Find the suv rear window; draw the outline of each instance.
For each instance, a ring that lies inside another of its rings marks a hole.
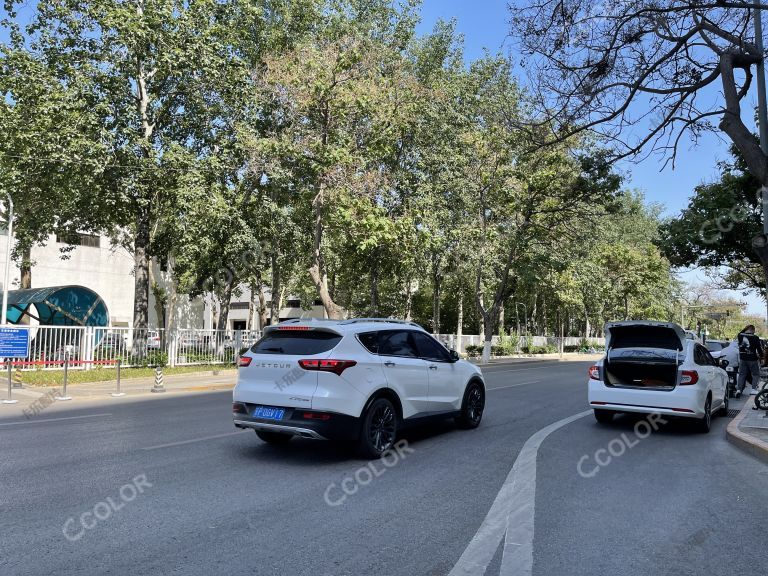
[[[258,354],[308,355],[312,355],[330,351],[341,341],[342,336],[331,332],[314,330],[308,331],[273,330],[267,333],[252,346],[251,352]]]

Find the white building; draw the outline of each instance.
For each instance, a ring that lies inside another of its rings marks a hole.
[[[80,234],[75,247],[52,235],[45,246],[35,246],[32,250],[32,288],[68,285],[82,285],[98,293],[105,302],[109,311],[110,325],[118,327],[132,327],[134,294],[133,259],[132,253],[119,246],[113,246],[108,237],[85,234]],[[173,324],[178,328],[209,329],[213,327],[214,301],[211,297],[190,299],[185,294],[176,296]],[[229,328],[234,330],[259,329],[257,312],[249,321],[250,291],[243,286],[240,295],[232,297],[228,319]],[[302,310],[297,299],[289,297],[284,308],[280,312],[280,320],[302,317],[324,317],[323,306],[313,306],[311,310]],[[7,245],[7,233],[0,228],[0,270],[4,270]],[[10,288],[18,290],[20,279],[19,268],[12,262]],[[167,275],[155,267],[153,270],[156,282],[170,289]],[[151,326],[157,326],[154,298],[150,291],[149,317]],[[270,296],[267,292],[267,316],[269,317]],[[72,247],[66,254],[62,253],[61,248]]]

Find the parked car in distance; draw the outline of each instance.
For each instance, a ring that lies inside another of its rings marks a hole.
[[[728,410],[727,373],[702,344],[687,337],[686,333],[679,325],[672,323],[644,321],[626,321],[606,324],[606,353],[603,359],[589,369],[588,400],[598,422],[608,424],[617,413],[654,413],[697,420],[700,431],[710,431],[712,414],[722,410],[725,414]]]
[[[160,333],[155,330],[150,330],[147,334],[147,341],[146,339],[147,348],[151,350],[159,350],[161,347],[161,340]]]
[[[127,342],[125,337],[120,334],[110,332],[103,335],[102,339],[98,342],[97,348],[104,350],[114,349],[124,351],[127,347]]]
[[[722,351],[725,348],[731,343],[726,340],[707,340],[705,343],[705,347],[714,355],[714,353]]]
[[[192,332],[185,332],[181,337],[179,342],[180,347],[184,349],[196,348],[202,348],[205,342],[202,336],[196,333]]]
[[[360,452],[367,457],[377,458],[393,447],[399,430],[405,425],[424,421],[429,417],[453,417],[461,428],[476,428],[481,422],[485,401],[485,385],[480,369],[447,349],[419,326],[409,322],[380,319],[358,319],[354,320],[291,320],[265,328],[265,334],[240,358],[237,384],[233,392],[233,417],[236,428],[253,428],[260,439],[273,444],[281,444],[296,436],[357,444]]]

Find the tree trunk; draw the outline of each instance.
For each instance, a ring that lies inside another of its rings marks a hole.
[[[328,288],[328,280],[322,248],[322,243],[324,232],[324,185],[321,183],[318,187],[317,194],[313,200],[312,205],[314,224],[314,244],[313,263],[308,272],[327,315],[331,319],[343,319],[343,310],[333,300]]]
[[[463,351],[462,341],[463,331],[463,315],[464,311],[463,306],[463,294],[459,293],[458,308],[457,333],[457,343],[456,348],[458,352],[462,353]]]
[[[224,287],[224,291],[221,297],[220,302],[218,322],[216,326],[216,330],[223,331],[228,329],[228,317],[231,304],[232,292],[236,281],[234,275],[232,275]]]
[[[379,314],[379,290],[378,286],[379,268],[378,249],[374,249],[372,252],[370,264],[370,317],[377,317]]]
[[[32,268],[31,247],[26,247],[22,252],[22,260],[20,266],[20,289],[32,289]]]
[[[484,337],[483,341],[484,343],[482,357],[482,363],[486,364],[490,362],[492,342],[492,339],[494,332],[495,325],[493,316],[494,310],[493,306],[490,311],[486,313],[483,313],[483,329]]]
[[[148,269],[150,289],[154,298],[154,306],[156,317],[156,326],[163,329],[166,325],[167,319],[167,302],[168,296],[166,291],[159,285],[155,276],[154,269],[151,260]]]
[[[432,261],[433,271],[432,269],[433,289],[433,334],[440,334],[440,312],[441,290],[442,275],[441,266],[441,257],[439,256],[433,256]]]
[[[505,308],[503,302],[499,308],[499,315],[498,330],[499,336],[505,335]]]
[[[148,252],[150,237],[150,227],[148,210],[140,209],[137,214],[136,229],[134,244],[134,274],[135,278],[134,295],[134,307],[133,328],[141,332],[146,330],[148,326],[149,275],[149,261]]]
[[[407,279],[406,290],[406,301],[405,316],[405,320],[410,322],[412,319],[412,298],[413,294],[412,291],[412,280],[410,277]]]
[[[271,291],[270,314],[270,324],[273,325],[279,323],[279,314],[280,310],[279,305],[279,296],[281,289],[281,282],[280,265],[278,256],[273,252],[271,256]]]
[[[263,330],[266,324],[267,318],[266,310],[267,310],[266,304],[266,300],[264,291],[264,287],[260,282],[259,286],[258,295],[259,306],[258,304],[258,315],[259,319],[258,326],[258,330]]]

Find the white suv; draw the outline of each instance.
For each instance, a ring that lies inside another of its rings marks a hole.
[[[463,428],[475,428],[480,424],[485,402],[485,386],[480,369],[446,348],[416,324],[388,319],[323,320],[307,319],[288,321],[266,328],[263,337],[240,358],[237,384],[233,392],[233,415],[236,428],[253,428],[262,440],[276,444],[286,442],[294,436],[341,441],[355,441],[364,455],[376,458],[393,446],[400,427],[428,417],[454,417]]]

